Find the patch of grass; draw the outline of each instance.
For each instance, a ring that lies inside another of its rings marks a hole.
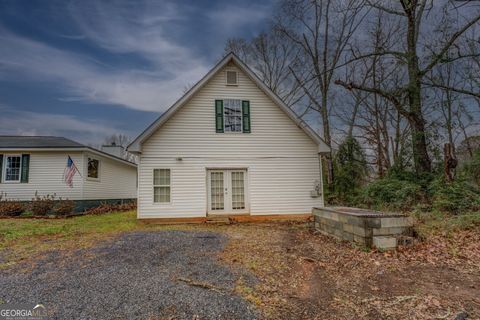
[[[64,237],[69,237],[77,235],[95,233],[101,233],[132,230],[137,226],[137,224],[134,212],[123,212],[94,216],[84,216],[68,219],[4,219],[0,225],[0,233],[1,237],[0,248],[4,248],[14,241],[26,238],[30,239],[42,236],[49,236],[54,235]]]
[[[422,237],[427,238],[432,235],[442,234],[447,235],[452,234],[457,231],[466,230],[473,230],[480,231],[480,211],[470,212],[464,213],[460,215],[454,215],[437,211],[433,211],[431,212],[414,212],[413,215],[418,221],[416,229]]]
[[[65,219],[6,219],[1,221],[0,226],[0,255],[2,255],[4,261],[3,266],[7,266],[32,256],[37,256],[49,251],[65,249],[75,249],[89,247],[95,245],[99,241],[107,239],[123,232],[142,230],[161,230],[193,228],[188,226],[174,225],[159,225],[142,223],[137,220],[135,211],[129,211],[127,212],[116,212],[99,215],[88,215]]]

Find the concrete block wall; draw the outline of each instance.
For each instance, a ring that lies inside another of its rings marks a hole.
[[[412,231],[412,222],[409,217],[397,215],[393,216],[389,216],[388,214],[382,215],[380,213],[374,214],[365,210],[365,214],[351,214],[344,212],[335,210],[335,208],[313,208],[314,221],[314,225],[317,230],[324,234],[332,236],[339,240],[344,240],[354,242],[370,248],[373,244],[373,238],[379,236],[411,235]],[[360,211],[363,209],[355,209]]]

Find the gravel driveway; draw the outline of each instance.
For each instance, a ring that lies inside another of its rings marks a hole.
[[[259,315],[253,306],[232,291],[236,280],[241,276],[250,281],[255,281],[251,276],[241,271],[231,269],[217,261],[216,254],[223,249],[227,239],[224,235],[211,232],[161,231],[159,232],[138,232],[124,234],[95,248],[77,251],[67,256],[58,253],[47,256],[31,270],[21,271],[20,267],[0,271],[0,300],[6,303],[43,303],[47,308],[55,311],[55,318],[62,319],[163,319],[255,319]],[[208,288],[201,287],[204,283]]]

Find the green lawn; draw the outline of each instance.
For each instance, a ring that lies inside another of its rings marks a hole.
[[[47,235],[52,236],[70,237],[81,235],[105,233],[124,231],[135,229],[138,225],[134,212],[120,212],[102,215],[88,216],[83,216],[67,219],[11,219],[1,220],[0,229],[1,241],[0,248],[4,248],[13,242],[25,239],[30,239]]]

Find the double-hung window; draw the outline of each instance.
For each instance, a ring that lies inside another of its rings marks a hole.
[[[7,155],[5,161],[5,182],[20,182],[21,178],[21,169],[22,157],[19,155]]]
[[[171,188],[170,169],[154,169],[153,176],[154,199],[153,199],[155,203],[170,203],[171,199]]]
[[[251,133],[250,122],[250,102],[245,100],[233,99],[215,100],[215,117],[216,133]]]
[[[231,99],[227,99],[223,101],[224,111],[224,132],[242,132],[242,109],[241,100]]]

